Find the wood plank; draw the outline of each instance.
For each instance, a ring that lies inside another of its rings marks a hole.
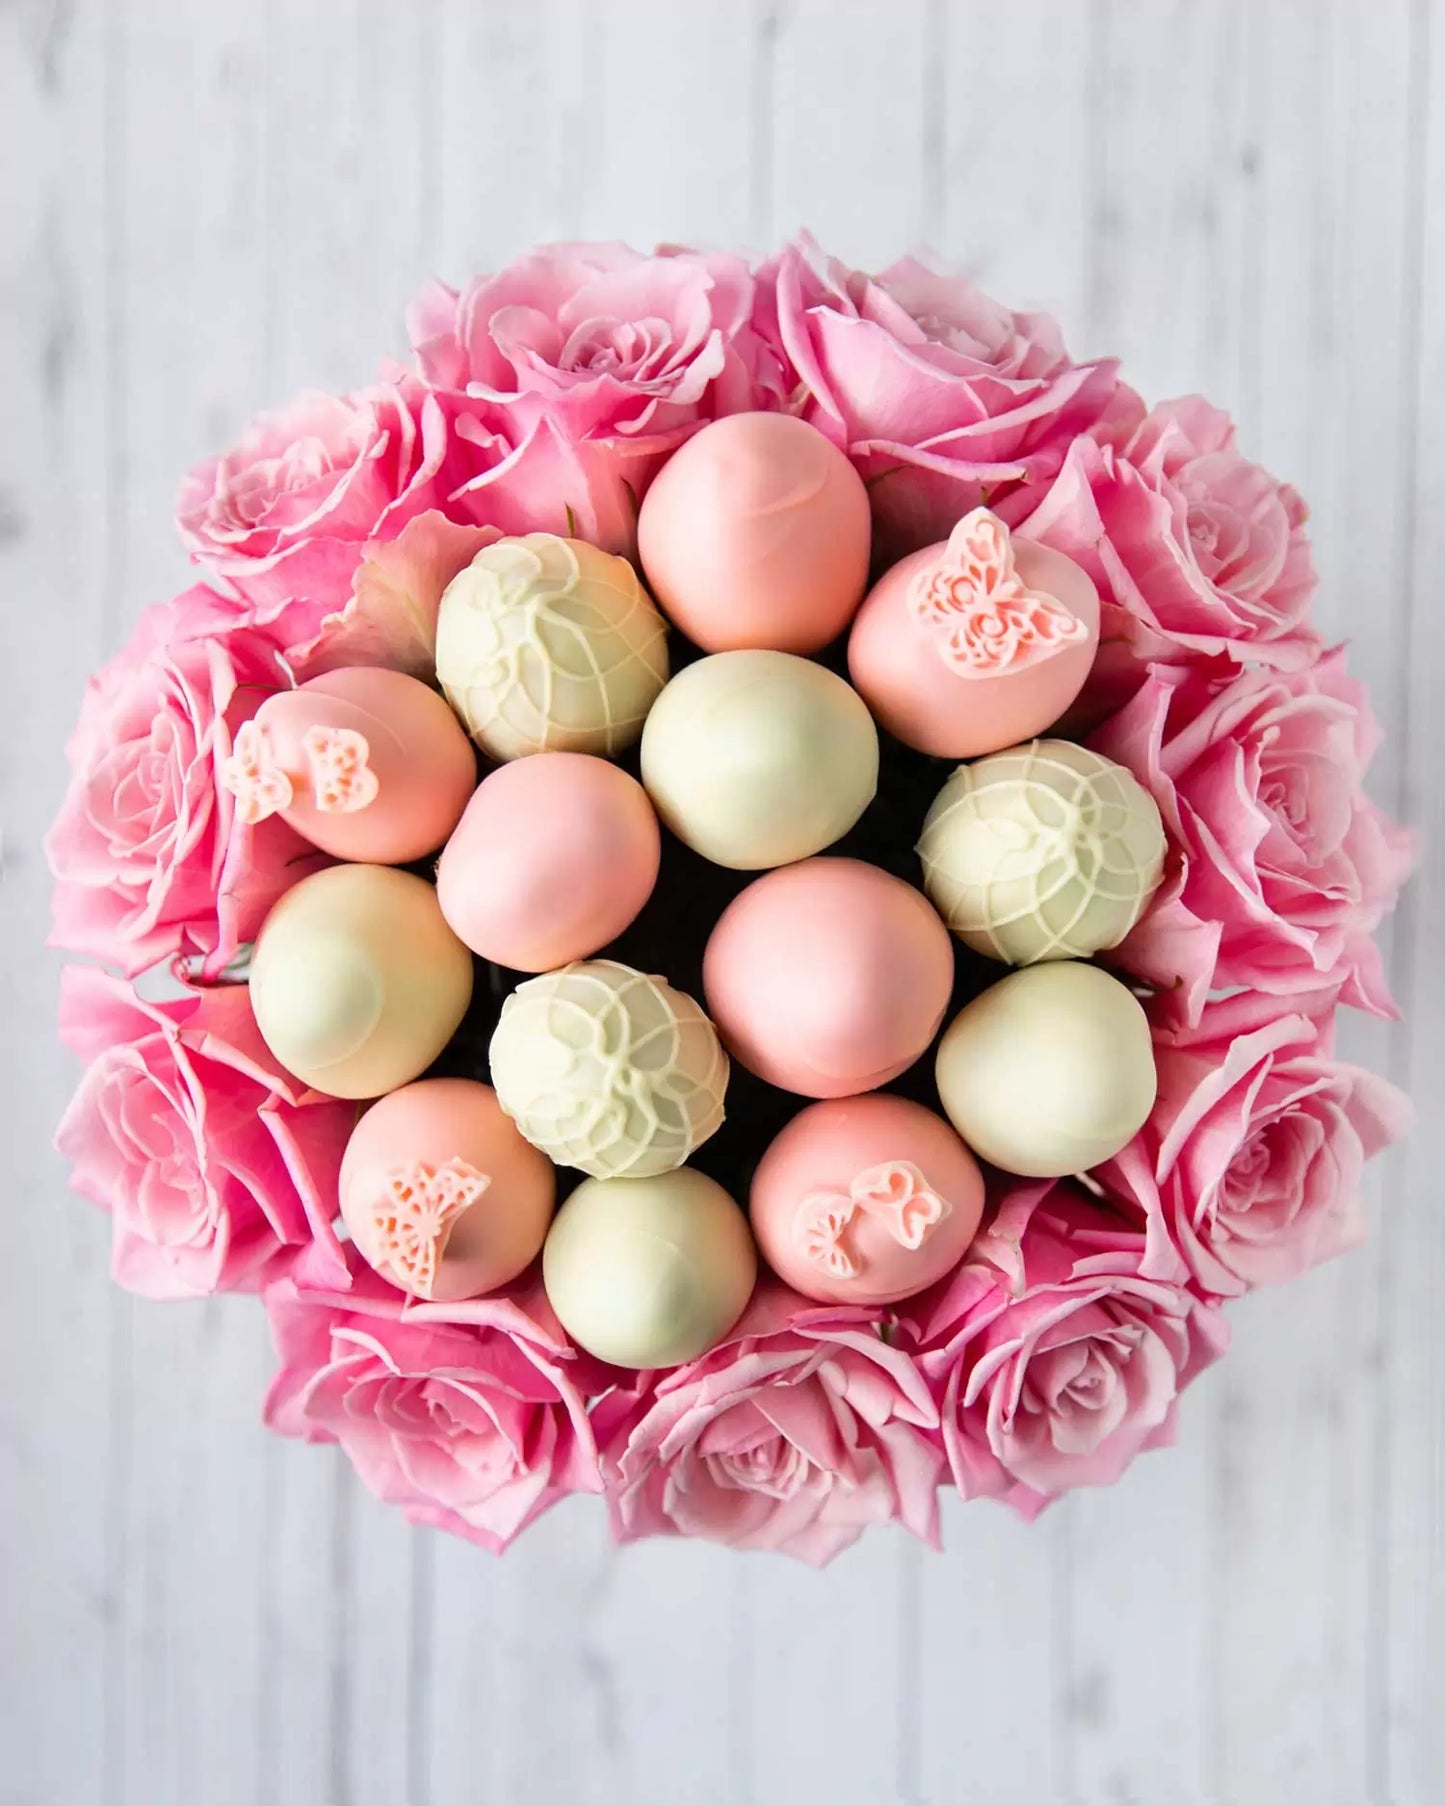
[[[614,1660],[607,1623],[615,1612],[626,1623],[649,1624],[634,1592],[622,1585],[623,1558],[611,1547],[603,1514],[594,1498],[567,1500],[539,1522],[500,1560],[446,1536],[435,1540],[434,1628],[429,1647],[429,1774],[422,1800],[443,1803],[479,1795],[507,1799],[567,1797],[586,1804],[628,1798],[660,1800],[669,1778],[650,1728],[672,1720],[638,1707],[638,1674]],[[683,1672],[690,1658],[687,1640],[670,1639],[664,1615],[656,1621],[657,1638]],[[681,1704],[681,1685],[668,1707]]]
[[[1000,1806],[1026,1806],[1067,1797],[1057,1727],[1064,1722],[1070,1678],[1059,1666],[1071,1576],[1072,1514],[1066,1507],[1028,1526],[1005,1508],[985,1500],[966,1503],[954,1495],[942,1502],[943,1558],[922,1551],[912,1560],[918,1617],[914,1749],[903,1751],[918,1800],[932,1803],[976,1795]]]
[[[1006,9],[982,0],[955,0],[931,16],[930,33],[942,41],[931,47],[927,112],[940,121],[941,179],[924,230],[946,268],[965,268],[987,291],[1014,308],[1041,308],[1057,313],[1076,356],[1115,349],[1107,343],[1087,343],[1098,141],[1102,111],[1092,78],[1098,45],[1092,24],[1097,15],[1087,6],[1060,7],[1051,0],[1014,0]],[[973,97],[1006,70],[1007,93],[979,106]]]
[[[781,1557],[759,1557],[749,1563],[744,1581],[748,1620],[747,1690],[740,1708],[751,1737],[747,1756],[754,1797],[764,1803],[814,1798],[847,1806],[914,1797],[918,1764],[916,1676],[920,1659],[915,1557],[903,1530],[875,1529],[819,1574]]]
[[[383,358],[400,356],[405,348],[403,309],[425,274],[435,227],[435,41],[411,13],[355,0],[328,0],[324,6],[285,9],[268,43],[267,83],[269,111],[264,165],[268,335],[274,367],[274,402],[310,386],[342,391],[369,383]]]
[[[1371,684],[1387,721],[1406,655],[1400,395],[1377,371],[1399,369],[1407,247],[1406,176],[1411,154],[1406,108],[1379,109],[1371,97],[1406,90],[1411,56],[1408,4],[1333,9],[1304,40],[1289,5],[1251,12],[1244,41],[1250,203],[1237,320],[1241,415],[1246,447],[1298,485],[1310,502],[1321,583],[1318,614],[1326,632],[1352,634],[1351,668]],[[1368,1180],[1377,1233],[1368,1248],[1280,1292],[1259,1296],[1235,1313],[1239,1346],[1224,1371],[1219,1551],[1228,1579],[1218,1617],[1216,1684],[1224,1736],[1218,1785],[1247,1799],[1303,1790],[1323,1800],[1375,1797],[1369,1704],[1375,1503],[1372,1476],[1379,1421],[1380,1275],[1393,1232],[1390,1162],[1382,1161]],[[1344,1011],[1341,1051],[1378,1069],[1389,1068],[1394,1030]],[[1389,804],[1403,747],[1392,740],[1377,763],[1373,787]],[[1379,537],[1358,532],[1361,494],[1370,493]],[[1360,321],[1370,320],[1371,356],[1360,356]]]
[[[1200,390],[1231,411],[1239,408],[1238,307],[1252,305],[1239,276],[1246,232],[1245,195],[1249,179],[1239,135],[1239,107],[1249,64],[1246,34],[1252,10],[1244,0],[1203,8],[1151,6],[1147,0],[1113,0],[1094,10],[1088,50],[1089,169],[1087,352],[1122,356],[1128,381],[1152,399]]]
[[[255,323],[265,271],[253,253],[263,217],[255,173],[262,127],[260,39],[256,19],[232,14],[187,22],[163,4],[139,4],[106,31],[106,52],[121,101],[109,147],[117,318],[125,337],[112,347],[119,486],[108,635],[113,645],[141,607],[184,586],[190,577],[172,525],[171,506],[180,470],[247,408],[265,374]],[[251,1800],[259,1788],[259,1752],[263,1469],[256,1403],[268,1362],[254,1304],[232,1301],[159,1308],[116,1297],[112,1304],[126,1438],[112,1458],[122,1565],[117,1605],[120,1652],[113,1678],[114,1797],[153,1805],[205,1797],[224,1802]],[[228,1651],[226,1687],[201,1685],[221,1647]]]
[[[1074,152],[1084,183],[1083,315],[1065,322],[1067,340],[1084,351],[1121,356],[1124,377],[1152,400],[1198,388],[1226,407],[1238,405],[1237,318],[1227,299],[1236,293],[1246,225],[1238,93],[1242,7],[1164,8],[1129,3],[1095,9],[1083,58],[1085,140]],[[1064,1791],[1085,1799],[1149,1800],[1202,1798],[1212,1783],[1212,1610],[1219,1579],[1211,1527],[1221,1445],[1215,1422],[1222,1380],[1211,1374],[1182,1404],[1178,1447],[1146,1456],[1112,1491],[1081,1493],[1068,1502],[1068,1566],[1055,1609],[1055,1743]]]
[[[282,1806],[313,1806],[316,1801],[346,1800],[350,1765],[349,1545],[345,1542],[346,1514],[352,1509],[354,1480],[339,1450],[269,1437],[262,1459],[263,1497],[260,1527],[265,1544],[255,1572],[262,1619],[260,1690],[257,1731],[261,1776],[254,1800]]]
[[[117,1731],[108,1687],[118,1646],[114,1526],[108,1457],[124,1421],[114,1372],[105,1223],[65,1188],[65,1167],[48,1142],[79,1073],[54,1036],[59,959],[36,954],[49,926],[49,878],[39,843],[65,787],[58,725],[68,726],[101,647],[116,513],[115,460],[120,436],[107,374],[117,332],[111,271],[114,240],[105,167],[116,98],[93,17],[72,20],[10,8],[0,18],[0,355],[7,373],[7,430],[0,438],[0,579],[4,586],[0,702],[6,756],[0,782],[4,867],[0,898],[6,1064],[4,1115],[11,1275],[0,1317],[0,1354],[9,1382],[0,1394],[0,1588],[6,1632],[0,1638],[0,1745],[7,1753],[6,1785],[18,1800],[106,1799]]]
[[[1405,545],[1405,618],[1397,638],[1406,657],[1388,695],[1400,811],[1422,831],[1421,862],[1397,923],[1395,977],[1407,1016],[1392,1050],[1393,1074],[1417,1099],[1419,1126],[1388,1172],[1380,1310],[1382,1353],[1374,1378],[1380,1395],[1373,1575],[1375,1592],[1366,1682],[1373,1710],[1371,1780],[1374,1797],[1421,1801],[1438,1795],[1445,1780],[1445,1725],[1438,1705],[1445,1660],[1445,1334],[1439,1302],[1445,1293],[1445,1218],[1439,1206],[1445,1135],[1437,1102],[1445,1083],[1445,962],[1434,920],[1435,906],[1445,891],[1445,799],[1438,780],[1445,754],[1445,722],[1439,702],[1445,682],[1445,634],[1436,600],[1445,548],[1445,242],[1445,6],[1434,0],[1411,11],[1408,164],[1399,180],[1406,209],[1407,249],[1400,296],[1402,320],[1399,363],[1404,471],[1414,482],[1401,534]]]
[[[580,214],[588,236],[620,237],[644,250],[665,242],[698,243],[733,248],[750,239],[750,159],[760,100],[753,83],[755,40],[747,28],[747,9],[711,0],[681,8],[672,0],[623,0],[608,7],[588,121],[594,154]]]
[[[769,246],[806,227],[833,254],[863,267],[876,266],[922,244],[934,228],[940,152],[936,88],[930,77],[930,59],[939,38],[927,0],[892,0],[883,31],[873,0],[789,0],[788,4],[757,8],[755,59],[760,111],[765,93],[771,100],[771,125],[755,138],[753,237]]]
[[[594,145],[594,89],[608,10],[586,6],[585,0],[553,0],[533,7],[478,7],[465,0],[440,0],[435,38],[435,100],[431,109],[432,239],[427,260],[432,271],[455,286],[520,254],[536,243],[579,236],[598,160]]]

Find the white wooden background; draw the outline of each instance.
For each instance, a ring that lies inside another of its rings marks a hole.
[[[1424,1110],[1416,1139],[1374,1173],[1377,1234],[1365,1253],[1236,1310],[1237,1352],[1187,1399],[1180,1447],[1144,1459],[1116,1491],[1075,1498],[1028,1531],[988,1504],[948,1512],[946,1559],[877,1534],[822,1575],[696,1545],[611,1550],[591,1502],[553,1514],[504,1561],[406,1527],[360,1492],[338,1457],[269,1439],[256,1419],[270,1356],[254,1304],[135,1305],[107,1284],[105,1222],[68,1192],[47,1136],[76,1075],[51,1036],[57,961],[37,955],[47,904],[38,840],[61,791],[60,748],[85,672],[115,646],[135,611],[183,580],[169,512],[176,475],[262,404],[306,383],[353,384],[399,339],[402,301],[430,269],[455,280],[550,236],[686,237],[766,247],[801,223],[862,262],[930,243],[1010,300],[1056,306],[1080,351],[1120,350],[1136,383],[1158,396],[1198,385],[1237,411],[1247,444],[1311,496],[1329,627],[1349,630],[1392,736],[1376,777],[1382,799],[1427,828],[1445,823],[1445,630],[1445,0],[407,0],[4,0],[0,10],[0,609],[4,627],[5,1248],[0,1319],[0,1795],[15,1806],[853,1806],[968,1802],[1430,1803],[1445,1797],[1445,1432],[1442,848],[1438,832],[1390,939],[1405,1025],[1353,1031],[1349,1049],[1412,1088]]]

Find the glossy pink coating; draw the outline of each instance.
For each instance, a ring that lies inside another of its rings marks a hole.
[[[639,551],[649,585],[663,611],[693,642],[710,652],[754,647],[803,654],[816,652],[845,630],[866,589],[871,530],[867,490],[847,458],[819,430],[788,414],[741,413],[713,422],[684,443],[663,468],[644,498],[638,524]]]
[[[542,752],[501,765],[480,784],[440,858],[436,894],[452,931],[478,955],[515,970],[539,974],[587,957],[620,935],[644,906],[658,879],[661,831],[647,794],[635,779],[602,757],[570,752]]]
[[[872,1090],[900,1074],[924,1053],[941,1023],[951,992],[954,971],[951,935],[920,891],[876,867],[849,859],[823,857],[778,869],[753,882],[725,909],[709,940],[704,957],[704,984],[708,1009],[730,1051],[751,1071],[774,1085],[811,1097],[836,1098]]]
[[[1070,706],[1087,680],[1099,643],[1099,597],[1085,570],[1061,553],[1009,535],[999,522],[1004,552],[996,564],[961,559],[956,541],[971,521],[996,519],[980,509],[958,527],[952,540],[916,552],[884,573],[868,595],[854,622],[848,645],[849,676],[881,726],[911,748],[938,756],[969,759],[1026,741],[1050,727]]]
[[[456,825],[475,786],[478,767],[470,740],[444,699],[422,682],[401,672],[379,667],[346,667],[320,675],[295,689],[272,695],[236,734],[234,754],[223,769],[222,780],[235,796],[243,819],[255,821],[277,812],[299,833],[332,857],[356,863],[405,864],[436,850]]]
[[[539,1253],[550,1225],[555,1198],[555,1171],[546,1157],[526,1141],[500,1107],[490,1086],[468,1079],[428,1079],[409,1084],[379,1100],[360,1119],[344,1151],[339,1184],[341,1214],[360,1253],[386,1280],[417,1297],[442,1302],[477,1296],[501,1286],[523,1271]]]
[[[779,1277],[804,1296],[821,1301],[879,1304],[905,1298],[940,1279],[958,1263],[977,1229],[984,1206],[984,1180],[975,1158],[946,1121],[920,1104],[886,1094],[872,1094],[818,1102],[801,1111],[773,1140],[755,1171],[750,1197],[751,1226],[764,1258]]]

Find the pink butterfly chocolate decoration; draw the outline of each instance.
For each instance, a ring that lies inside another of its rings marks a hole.
[[[856,1175],[847,1194],[819,1191],[804,1198],[798,1209],[798,1227],[805,1256],[834,1277],[855,1278],[862,1270],[863,1262],[848,1233],[858,1215],[876,1218],[899,1245],[911,1250],[921,1247],[928,1234],[948,1213],[948,1204],[930,1189],[922,1172],[910,1162],[900,1161],[877,1165]]]
[[[832,1276],[843,1278],[855,1278],[860,1270],[857,1260],[844,1238],[856,1211],[852,1199],[835,1193],[818,1193],[806,1198],[798,1213],[799,1238],[806,1258]]]
[[[237,798],[237,814],[250,825],[289,808],[308,780],[314,808],[327,813],[352,813],[368,806],[379,795],[379,781],[369,766],[369,747],[365,736],[353,730],[316,725],[308,729],[301,740],[306,760],[305,776],[288,772],[280,763],[264,724],[253,719],[237,729],[233,755],[221,768],[220,783]]]
[[[397,1282],[405,1289],[426,1300],[432,1297],[438,1263],[455,1220],[490,1189],[491,1179],[461,1159],[454,1158],[439,1167],[417,1160],[395,1167],[386,1174],[386,1197],[373,1211],[374,1247],[377,1263],[390,1269]]]
[[[369,766],[369,745],[363,734],[351,729],[318,725],[308,729],[302,742],[308,759],[316,808],[328,812],[352,813],[368,806],[379,794],[379,779]]]
[[[762,1255],[776,1274],[801,1295],[821,1301],[882,1304],[902,1299],[936,1282],[957,1265],[977,1229],[984,1203],[984,1183],[978,1164],[951,1126],[925,1106],[883,1091],[819,1102],[800,1111],[776,1136],[755,1170],[749,1196],[749,1217]]]
[[[239,817],[252,824],[278,813],[298,833],[334,858],[360,863],[405,864],[438,850],[456,825],[476,785],[476,761],[469,739],[442,696],[416,679],[388,668],[355,666],[338,669],[266,697],[253,720],[237,730],[234,754],[222,767],[220,781],[236,798]]]
[[[348,1141],[338,1181],[341,1215],[357,1253],[391,1284],[418,1299],[441,1304],[484,1295],[514,1280],[540,1253],[555,1203],[555,1172],[548,1158],[529,1143],[503,1111],[491,1086],[466,1078],[419,1079],[382,1097],[362,1114]]]
[[[247,825],[255,825],[289,806],[294,794],[291,779],[277,761],[264,727],[254,719],[239,725],[234,737],[232,754],[221,766],[219,776],[220,785],[234,796],[237,816]]]
[[[916,576],[911,596],[915,613],[934,633],[939,654],[960,677],[980,678],[1011,670],[1022,670],[1088,638],[1085,623],[1048,593],[1028,587],[1017,574],[1008,526],[986,508],[977,508],[957,524],[942,558]]]
[[[983,506],[959,520],[948,540],[922,549],[885,572],[870,592],[853,624],[848,651],[849,676],[882,727],[916,751],[965,760],[1020,743],[1051,729],[1077,698],[1091,670],[1098,644],[1101,600],[1088,573],[1076,561],[1045,545],[1013,535],[1002,519]]]

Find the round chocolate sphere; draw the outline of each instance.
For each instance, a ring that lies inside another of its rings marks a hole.
[[[820,858],[785,867],[752,882],[725,910],[709,939],[703,963],[707,1004],[730,1050],[753,1073],[778,1087],[813,1097],[841,1097],[873,1089],[896,1077],[924,1053],[943,1018],[953,983],[953,954],[947,931],[925,898],[913,887],[873,866],[849,859]]]
[[[440,603],[436,647],[437,674],[446,696],[480,746],[494,759],[507,760],[549,749],[614,755],[636,742],[647,713],[668,675],[666,626],[628,562],[581,541],[534,532],[485,546],[448,586]]]
[[[753,647],[805,654],[819,650],[846,629],[866,588],[871,534],[869,503],[864,485],[844,454],[815,428],[789,414],[741,412],[713,422],[691,437],[666,463],[643,499],[638,526],[639,553],[651,587],[665,613],[697,645],[711,652]]]
[[[251,720],[237,728],[233,754],[221,769],[221,783],[235,795],[240,819],[253,824],[276,812],[311,843],[340,860],[397,865],[421,858],[441,845],[458,821],[476,784],[476,757],[464,731],[443,698],[416,678],[384,667],[349,667],[322,674],[295,689],[270,695]]]
[[[877,1092],[813,1104],[796,1115],[771,1142],[754,1176],[749,1203],[750,1220],[763,1257],[778,1276],[804,1296],[823,1301],[881,1304],[904,1298],[937,1281],[957,1265],[977,1229],[984,1205],[984,1182],[977,1162],[944,1119],[915,1102]]]
[[[1122,941],[1138,920],[1160,882],[1167,842],[1156,802],[1123,766],[1072,742],[1050,738],[1010,749],[959,768],[943,787],[927,816],[918,846],[927,893],[952,931],[977,952],[1018,966],[1045,960],[1087,958]]]
[[[600,1359],[621,1366],[645,1369],[673,1366],[700,1357],[726,1334],[747,1306],[756,1275],[756,1257],[744,1215],[721,1185],[690,1168],[644,1178],[589,1179],[576,1188],[558,1213],[544,1247],[543,1272],[546,1294],[564,1329],[583,1349]]]
[[[316,1090],[344,1098],[373,1098],[414,1080],[442,1051],[462,1020],[472,993],[472,957],[444,921],[432,886],[419,877],[384,866],[350,864],[331,867],[301,880],[280,898],[265,920],[254,948],[249,980],[251,1002],[261,1036],[282,1065]]]
[[[977,509],[960,522],[948,542],[924,548],[884,573],[859,610],[847,648],[851,678],[882,726],[907,745],[929,754],[967,759],[1017,743],[1052,726],[1072,703],[1089,675],[1099,640],[1099,597],[1083,568],[1054,550],[1011,536],[1008,527],[987,509]]]
[[[1006,1171],[1029,1177],[1055,1177],[1082,1172],[1112,1157],[1139,1131],[1154,1104],[1157,1081],[1149,1024],[1143,1008],[1125,985],[1095,966],[1059,960],[1009,974],[966,1006],[949,1026],[938,1048],[935,1077],[945,1112],[974,1152]]]
[[[466,1079],[429,1079],[410,1084],[382,1098],[361,1117],[347,1144],[339,1176],[340,1211],[358,1251],[382,1276],[408,1293],[425,1300],[452,1301],[486,1293],[518,1276],[539,1253],[552,1218],[556,1176],[549,1160],[525,1139],[501,1110],[492,1088]]]
[[[540,973],[589,956],[621,934],[648,900],[659,872],[660,837],[656,816],[641,785],[613,763],[582,753],[542,753],[498,767],[479,785],[437,865],[437,892],[442,911],[454,931],[476,954],[513,970]]]
[[[781,652],[745,649],[704,658],[673,677],[655,704],[642,734],[642,779],[664,823],[688,846],[719,865],[747,871],[783,865],[818,853],[850,830],[874,796],[878,774],[878,735],[864,702],[846,682],[816,663]]]
[[[721,1125],[729,1066],[712,1024],[692,998],[617,961],[583,961],[526,981],[506,999],[490,1048],[491,1075],[502,1106],[528,1139],[556,1162],[598,1177],[647,1177],[675,1169]]]

